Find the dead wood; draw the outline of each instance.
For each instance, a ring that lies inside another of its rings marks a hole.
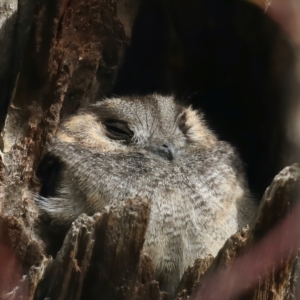
[[[17,83],[8,110],[0,141],[1,151],[0,176],[0,299],[106,299],[163,300],[167,295],[159,290],[159,284],[154,278],[154,272],[151,260],[142,250],[150,209],[146,201],[139,199],[130,200],[117,206],[108,207],[91,218],[83,214],[73,224],[66,236],[62,247],[54,258],[50,257],[40,235],[41,229],[36,207],[32,200],[32,194],[40,188],[34,177],[34,172],[44,152],[45,145],[55,133],[60,120],[94,99],[104,96],[111,90],[126,48],[130,41],[131,31],[139,5],[140,0],[120,0],[116,1],[100,0],[39,0],[36,5],[33,22]],[[293,299],[299,297],[299,262],[296,256],[299,246],[299,230],[297,224],[298,201],[297,196],[300,172],[298,166],[294,165],[280,172],[266,192],[257,215],[251,226],[228,239],[216,258],[197,259],[194,265],[189,267],[184,274],[178,289],[177,299]]]
[[[141,252],[143,246],[150,210],[147,202],[137,199],[119,205],[105,208],[102,212],[90,217],[82,214],[73,224],[65,239],[64,244],[54,260],[50,260],[45,270],[44,275],[37,288],[35,299],[99,299],[100,294],[102,299],[163,299],[164,294],[159,291],[158,282],[154,281],[152,261]]]
[[[13,266],[13,272],[8,272],[1,287],[2,299],[99,299],[99,295],[104,299],[165,299],[166,295],[159,290],[159,284],[155,281],[153,266],[150,258],[142,251],[150,210],[149,204],[141,199],[133,199],[119,205],[107,207],[101,212],[92,217],[82,215],[72,225],[56,258],[46,257],[43,248],[29,236],[23,224],[15,217],[1,217],[1,234],[2,256],[6,254],[4,269]],[[216,258],[197,259],[195,263],[187,269],[179,285],[176,299],[253,299],[257,300],[274,299],[295,299],[299,292],[299,284],[298,280],[299,266],[297,255],[300,244],[298,237],[300,233],[300,213],[298,195],[299,190],[300,172],[298,164],[284,169],[274,180],[266,192],[257,214],[249,228],[244,229],[228,239]],[[27,245],[26,250],[21,245]]]

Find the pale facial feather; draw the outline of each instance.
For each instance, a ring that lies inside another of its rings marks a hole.
[[[207,127],[201,115],[190,107],[186,108],[175,104],[171,97],[162,97],[158,95],[153,95],[149,103],[141,102],[137,99],[131,97],[126,100],[124,105],[124,99],[115,98],[106,100],[99,102],[84,110],[79,114],[72,117],[64,123],[57,133],[57,138],[61,141],[67,143],[79,143],[88,148],[103,151],[118,151],[125,147],[130,146],[141,148],[145,148],[153,145],[158,146],[167,143],[172,143],[177,149],[181,149],[187,146],[194,146],[202,148],[207,148],[211,147],[217,142],[217,138]],[[133,136],[130,142],[126,144],[112,139],[107,136],[105,126],[105,122],[112,119],[118,121],[123,121],[127,123],[129,129],[133,132]],[[188,129],[185,133],[180,129],[179,124],[184,117],[185,125]],[[134,105],[131,104],[134,100]]]

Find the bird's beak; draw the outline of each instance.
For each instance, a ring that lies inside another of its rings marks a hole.
[[[176,150],[173,144],[171,143],[165,143],[159,146],[149,147],[147,149],[156,154],[164,158],[169,160],[173,160],[175,158],[176,154]]]

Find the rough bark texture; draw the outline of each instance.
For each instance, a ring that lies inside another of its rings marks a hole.
[[[118,17],[118,6],[125,5],[126,1],[73,1],[41,1],[37,3],[34,20],[14,96],[9,107],[4,128],[1,134],[2,157],[6,170],[4,194],[0,201],[2,214],[21,218],[27,228],[32,228],[36,215],[28,191],[34,191],[33,173],[43,153],[44,145],[54,134],[61,116],[67,115],[75,110],[79,105],[83,106],[96,95],[105,95],[111,87],[119,62],[130,39]],[[134,12],[127,19],[123,12],[122,18],[127,22],[127,33],[134,17]],[[132,1],[135,5],[133,11],[137,9],[137,1]]]
[[[102,212],[95,214],[92,218],[82,214],[73,224],[66,236],[63,244],[55,259],[43,255],[44,251],[37,242],[31,241],[15,218],[1,219],[1,244],[6,251],[2,251],[2,256],[6,254],[6,262],[2,262],[2,268],[6,270],[5,280],[0,282],[0,299],[99,299],[99,295],[104,299],[133,299],[137,300],[148,299],[162,300],[166,297],[165,293],[160,292],[158,282],[154,280],[154,272],[152,263],[150,258],[141,252],[150,212],[150,208],[147,202],[140,199],[134,199],[117,206],[106,207]],[[23,249],[22,245],[28,245],[28,249]],[[27,276],[22,277],[23,271]]]
[[[38,286],[35,299],[99,299],[99,294],[104,299],[163,299],[164,294],[159,291],[158,283],[154,281],[151,260],[141,253],[150,210],[148,203],[136,198],[134,201],[130,200],[118,206],[105,208],[102,212],[90,217],[83,215],[74,222],[65,239],[64,244],[54,260],[49,260],[42,279]]]
[[[3,206],[4,212],[16,216],[16,210],[20,211],[20,198],[25,198],[24,191],[32,178],[32,173],[40,159],[45,142],[52,136],[55,131],[61,115],[66,115],[72,112],[80,105],[82,106],[96,95],[105,95],[111,87],[119,61],[129,38],[125,33],[124,28],[117,16],[117,4],[110,1],[40,1],[37,5],[35,21],[33,25],[14,97],[10,105],[2,135],[3,156],[5,164],[10,168],[9,180],[13,184],[7,184],[5,199],[10,199],[9,203],[4,201]],[[14,193],[14,197],[9,197],[10,193]],[[12,163],[18,161],[18,164]]]
[[[12,99],[10,103],[1,135],[0,196],[1,235],[1,266],[0,279],[2,299],[6,295],[16,300],[22,294],[25,300],[27,291],[32,297],[36,286],[29,279],[23,280],[21,275],[28,274],[29,267],[36,263],[38,267],[31,268],[29,277],[39,278],[46,262],[43,256],[45,255],[44,244],[37,235],[39,225],[37,212],[30,193],[38,191],[38,184],[34,179],[34,171],[42,156],[45,144],[54,134],[61,116],[66,116],[74,111],[79,105],[83,106],[95,96],[105,95],[111,88],[116,72],[124,51],[130,40],[131,29],[140,1],[108,1],[104,0],[86,1],[67,0],[41,1],[36,2],[34,17],[21,69]],[[8,63],[14,56],[12,51],[14,36],[22,35],[20,29],[26,30],[19,11],[26,6],[25,1],[15,2],[4,1],[1,5],[0,16],[5,18],[0,37],[6,46],[1,48],[1,75],[7,76]],[[19,19],[10,19],[19,12]],[[24,19],[29,18],[29,14],[24,14]],[[8,86],[1,82],[2,89]],[[30,287],[27,285],[26,280],[30,281]],[[18,21],[20,27],[14,27]]]
[[[32,193],[39,191],[39,184],[34,177],[34,172],[43,154],[45,145],[54,134],[61,118],[67,117],[79,107],[110,92],[125,51],[130,41],[132,28],[141,0],[37,0],[33,21],[25,52],[24,51],[34,1],[24,0],[20,1],[1,1],[0,6],[0,42],[5,41],[0,49],[0,67],[1,103],[6,102],[14,88],[0,140],[1,151],[0,170],[0,299],[83,299],[103,299],[164,300],[167,295],[159,290],[159,284],[154,278],[154,269],[150,258],[141,251],[148,222],[150,208],[145,199],[133,199],[116,206],[107,207],[93,217],[82,215],[74,222],[57,254],[52,258],[47,251],[45,241],[41,237],[41,230],[36,207],[32,200]],[[178,287],[177,299],[293,299],[299,297],[299,262],[295,255],[300,247],[298,239],[300,232],[297,195],[299,184],[300,172],[297,165],[282,170],[265,194],[257,216],[250,226],[228,239],[216,258],[197,259],[186,271]],[[14,85],[16,76],[19,71],[18,82]]]
[[[107,207],[92,217],[82,215],[74,222],[66,237],[62,246],[55,259],[45,257],[44,249],[28,235],[22,224],[15,217],[2,217],[0,221],[2,253],[1,270],[6,270],[6,274],[0,274],[5,280],[0,281],[1,299],[98,299],[100,294],[102,299],[166,299],[166,294],[159,291],[159,284],[155,281],[153,266],[150,258],[141,251],[143,246],[150,208],[147,202],[142,199],[133,199],[116,206]],[[194,264],[187,269],[178,287],[177,300],[190,299],[253,299],[257,300],[276,299],[297,299],[299,292],[299,284],[298,280],[299,266],[297,255],[300,244],[298,237],[300,233],[299,218],[300,213],[299,198],[300,169],[297,164],[283,170],[275,179],[265,194],[257,215],[250,226],[228,239],[216,258],[197,259]],[[27,274],[24,278],[21,274]]]

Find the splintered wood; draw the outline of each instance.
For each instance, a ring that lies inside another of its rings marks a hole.
[[[159,283],[155,280],[153,262],[142,250],[150,212],[150,206],[146,199],[132,199],[114,206],[110,206],[93,216],[81,215],[72,225],[54,257],[49,254],[32,194],[38,192],[39,186],[34,177],[34,172],[41,159],[46,144],[55,133],[60,119],[71,114],[80,106],[85,106],[90,100],[104,95],[111,90],[117,70],[123,58],[123,54],[130,41],[131,31],[140,2],[139,0],[50,0],[38,0],[34,19],[18,79],[8,110],[0,141],[1,150],[0,165],[0,299],[13,300],[74,299],[166,300],[167,294],[159,290]],[[300,299],[300,286],[298,280],[300,272],[298,256],[300,229],[300,210],[299,189],[300,171],[298,165],[292,165],[281,172],[266,191],[257,214],[251,225],[229,238],[216,257],[199,258],[186,270],[177,289],[176,300],[193,299],[251,299],[256,300],[279,299]]]

